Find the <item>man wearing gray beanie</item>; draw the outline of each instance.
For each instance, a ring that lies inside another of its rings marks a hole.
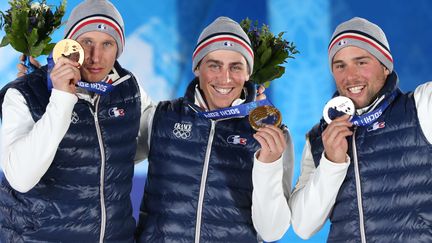
[[[85,0],[72,10],[65,28],[65,38],[73,39],[80,43],[84,52],[84,60],[81,64],[63,57],[58,58],[53,66],[52,70],[45,66],[8,84],[0,92],[2,123],[2,154],[1,165],[5,175],[0,186],[0,242],[134,242],[135,221],[133,217],[130,196],[137,138],[142,110],[148,107],[150,102],[146,94],[140,89],[134,76],[116,61],[124,49],[124,25],[121,15],[108,0]]]
[[[432,242],[432,175],[432,118],[432,81],[416,87],[414,92],[404,93],[398,88],[399,79],[394,69],[393,60],[387,39],[381,28],[365,19],[356,17],[339,25],[334,32],[328,48],[330,66],[337,88],[328,108],[343,106],[348,98],[352,101],[355,113],[321,121],[309,131],[303,156],[301,174],[290,201],[293,229],[300,237],[307,239],[320,229],[329,217],[331,226],[327,242]]]
[[[243,242],[273,241],[281,238],[290,225],[290,212],[287,201],[291,186],[293,163],[293,148],[288,130],[269,125],[255,132],[249,123],[246,114],[240,112],[241,108],[255,104],[255,87],[248,80],[253,68],[253,53],[249,39],[238,23],[228,17],[219,17],[204,29],[198,39],[196,47],[192,55],[192,70],[196,76],[189,85],[184,97],[174,100],[159,103],[156,109],[150,109],[154,116],[140,129],[151,130],[150,137],[139,142],[139,146],[150,148],[148,159],[149,167],[136,235],[138,242]],[[273,197],[280,194],[283,199]]]

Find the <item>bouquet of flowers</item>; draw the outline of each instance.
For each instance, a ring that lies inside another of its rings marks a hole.
[[[37,2],[33,2],[33,0],[9,0],[10,9],[4,12],[0,11],[0,29],[4,29],[5,35],[0,43],[0,47],[6,46],[9,44],[17,51],[22,53],[26,56],[36,57],[49,54],[56,43],[50,43],[51,39],[50,35],[58,28],[61,26],[61,20],[65,12],[66,0],[62,0],[61,4],[56,8],[55,12],[52,11],[51,6],[46,4],[46,0],[38,0]]]
[[[296,48],[293,42],[288,42],[282,38],[284,32],[279,33],[276,37],[270,30],[268,26],[263,24],[261,28],[258,28],[258,23],[256,20],[252,26],[250,19],[246,18],[240,22],[240,25],[247,34],[251,42],[254,53],[254,65],[252,74],[250,80],[259,85],[269,86],[271,81],[282,76],[285,71],[285,67],[281,66],[281,64],[286,63],[288,58],[293,58],[295,54],[299,53]]]

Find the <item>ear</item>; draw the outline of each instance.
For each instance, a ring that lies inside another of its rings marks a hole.
[[[194,71],[194,74],[197,78],[200,74],[200,72],[198,68],[197,67]]]
[[[387,77],[390,73],[390,70],[386,67],[384,65],[384,73]]]

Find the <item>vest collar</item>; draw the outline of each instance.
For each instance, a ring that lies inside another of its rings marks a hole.
[[[208,107],[203,94],[202,93],[201,89],[199,87],[199,81],[198,77],[195,77],[189,84],[186,90],[185,96],[184,97],[186,101],[203,110],[207,111]],[[248,81],[244,83],[244,85],[241,97],[233,102],[232,106],[250,102],[255,101],[256,93],[255,86],[252,82]]]

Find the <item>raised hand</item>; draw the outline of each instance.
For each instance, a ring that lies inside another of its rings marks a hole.
[[[348,149],[347,137],[352,135],[354,133],[350,129],[352,124],[349,120],[350,115],[344,115],[333,120],[322,133],[322,141],[324,146],[325,154],[326,158],[331,161],[337,163],[341,163],[346,162],[346,158]]]
[[[76,62],[64,57],[60,57],[56,62],[56,63],[51,71],[50,76],[53,86],[53,88],[74,94],[76,93],[76,84],[81,78],[80,69],[79,71],[80,63]]]
[[[266,163],[270,163],[275,161],[281,157],[286,147],[286,142],[285,137],[281,129],[273,125],[264,125],[266,126],[261,128],[253,135],[256,140],[260,143],[261,147],[257,155],[257,159],[262,162]]]
[[[260,85],[257,90],[257,95],[256,100],[262,100],[266,99],[266,95],[264,94],[265,88],[263,85]]]
[[[21,55],[20,58],[20,63],[17,64],[18,74],[17,72],[17,77],[20,77],[27,74],[27,67],[24,63],[26,57],[23,55]],[[30,56],[30,60],[31,64],[33,64],[36,68],[40,68],[41,66],[41,65],[37,60]]]

